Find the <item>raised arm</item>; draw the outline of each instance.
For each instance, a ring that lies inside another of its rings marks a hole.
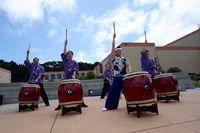
[[[143,47],[142,52],[145,52],[146,49],[145,46],[147,43],[146,31],[144,31],[145,38],[145,42]]]
[[[132,72],[132,69],[130,64],[129,63],[128,59],[127,58],[125,63],[127,67],[128,71],[128,73]]]
[[[115,57],[115,40],[116,34],[114,32],[113,36],[112,45],[111,57],[112,61]]]
[[[67,53],[67,42],[69,41],[65,40],[64,45],[64,55],[68,54]]]

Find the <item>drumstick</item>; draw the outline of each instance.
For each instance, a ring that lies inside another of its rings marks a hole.
[[[147,42],[146,31],[144,31],[145,39],[145,44],[147,44]]]
[[[65,32],[66,38],[67,41],[67,28]]]
[[[115,22],[113,22],[113,28],[115,34]]]
[[[30,51],[30,48],[31,44],[29,43],[28,51]]]

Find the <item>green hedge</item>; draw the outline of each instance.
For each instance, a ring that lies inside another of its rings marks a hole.
[[[172,73],[181,72],[182,70],[180,68],[176,67],[172,67],[168,69],[167,72],[168,73]]]
[[[200,79],[200,74],[192,73],[188,73],[189,76],[190,74],[190,78],[195,81],[199,81]]]

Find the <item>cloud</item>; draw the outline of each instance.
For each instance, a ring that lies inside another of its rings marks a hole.
[[[7,15],[10,21],[14,23],[24,23],[29,22],[42,21],[44,18],[45,11],[52,13],[57,12],[62,13],[66,13],[66,11],[73,12],[74,12],[76,8],[76,4],[75,0],[30,0],[16,0],[18,1],[12,0],[1,0],[0,3],[0,9],[4,11]]]
[[[52,28],[52,30],[51,28],[48,32],[48,37],[51,38],[55,37],[57,35],[58,31],[57,30]]]
[[[87,38],[90,38],[90,46],[88,46],[92,49],[89,53],[91,54],[86,58],[91,58],[92,56],[92,60],[101,60],[107,56],[110,52],[111,50],[111,46],[113,31],[113,21],[115,21],[116,25],[116,32],[117,36],[116,41],[116,45],[118,45],[117,41],[118,42],[121,42],[127,35],[134,34],[139,34],[143,31],[143,27],[145,23],[146,16],[142,10],[134,11],[128,8],[128,4],[124,4],[112,11],[108,11],[100,16],[99,17],[95,16],[90,16],[86,14],[81,14],[82,22],[83,23],[79,23],[76,30],[80,32],[83,32],[83,36]]]
[[[30,1],[24,0],[19,0],[15,1],[11,0],[1,0],[0,3],[0,9],[4,11],[7,15],[9,19],[12,23],[24,23],[36,21],[40,21],[43,20],[44,14],[42,7],[42,2],[39,0]]]
[[[41,49],[37,48],[30,48],[30,53],[41,53],[43,51]]]
[[[48,38],[56,40],[55,38],[60,38],[56,35],[61,29],[62,21],[58,21],[61,20],[61,19],[68,14],[73,14],[76,10],[76,1],[78,0],[16,0],[1,0],[0,3],[0,11],[4,12],[11,23],[8,23],[6,28],[2,27],[1,29],[6,33],[21,36],[29,31],[33,26],[37,26],[36,23],[40,23],[45,22],[47,20],[48,31],[47,32]]]
[[[72,13],[76,10],[76,0],[43,0],[44,6],[46,8],[51,12],[55,12],[66,13],[66,11],[68,11]]]
[[[76,53],[76,54],[74,58],[76,61],[81,62],[92,62],[91,59],[90,61],[88,57],[90,56],[87,52],[80,50]]]
[[[200,1],[196,0],[188,0],[183,2],[179,0],[173,0],[169,1],[159,0],[158,1],[154,0],[154,4],[156,3],[157,7],[156,5],[152,11],[147,12],[148,18],[146,21],[147,32],[147,36],[149,41],[157,43],[155,44],[161,46],[162,46],[175,40],[197,29],[196,23],[197,24],[198,24],[200,19],[199,12],[200,14],[200,8],[197,7],[200,3]],[[140,35],[137,41],[141,41],[144,40],[144,35]]]

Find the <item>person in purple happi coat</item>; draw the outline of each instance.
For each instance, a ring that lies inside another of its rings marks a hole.
[[[48,97],[45,91],[43,84],[44,71],[44,67],[39,64],[39,58],[35,57],[33,60],[33,63],[30,63],[29,59],[29,55],[30,51],[28,50],[27,49],[26,61],[25,59],[24,63],[28,69],[29,71],[29,78],[28,83],[31,84],[38,84],[40,87],[40,93],[43,100],[46,106],[49,106],[49,102]]]
[[[104,82],[104,83],[101,95],[100,99],[104,99],[104,98],[106,94],[109,90],[111,83],[111,77],[112,79],[111,75],[112,73],[111,68],[109,63],[108,62],[105,66],[106,69],[103,74]]]
[[[79,67],[78,63],[74,60],[73,59],[73,53],[72,51],[68,51],[67,53],[67,40],[65,40],[64,47],[64,53],[61,54],[62,62],[63,60],[64,72],[64,79],[78,79],[78,73]],[[59,105],[54,109],[57,110],[61,109],[61,105],[60,107]],[[82,106],[83,107],[88,107],[88,105],[86,105],[83,101]]]
[[[147,49],[146,51],[145,44],[141,52],[141,67],[142,71],[147,71],[150,75],[151,73],[151,77],[154,78],[154,76],[160,73],[160,69],[159,68],[156,64],[155,60],[154,59],[150,59],[149,56],[149,52]]]

